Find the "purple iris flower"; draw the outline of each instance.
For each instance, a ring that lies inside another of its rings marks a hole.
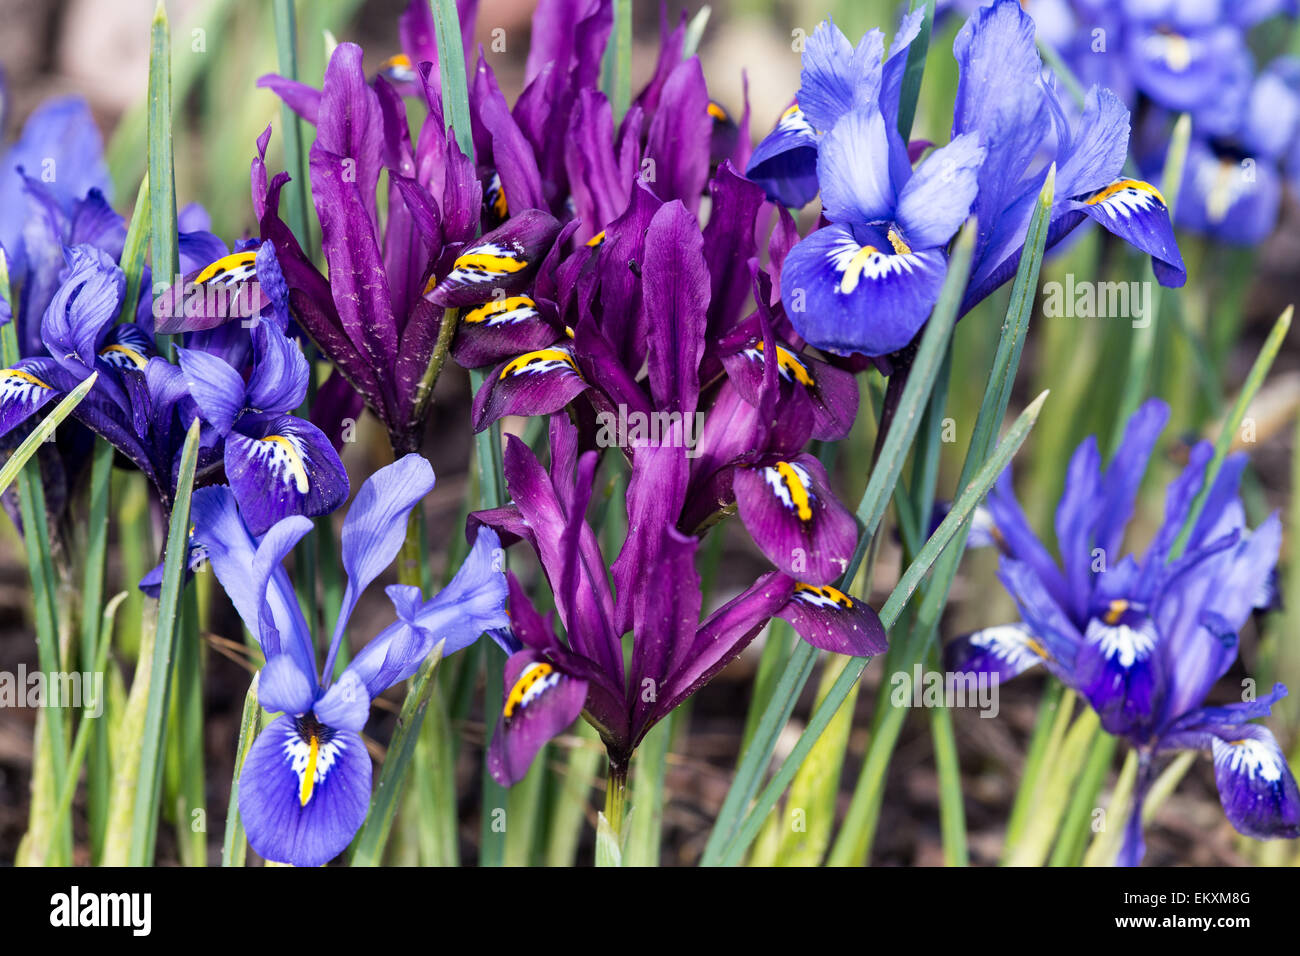
[[[1120,555],[1125,527],[1132,514],[1141,479],[1169,411],[1163,403],[1151,399],[1133,415],[1114,459],[1103,471],[1095,438],[1087,439],[1073,455],[1056,517],[1059,565],[1031,531],[1006,474],[988,499],[993,538],[1002,552],[1000,578],[1016,602],[1022,622],[985,629],[958,639],[945,649],[949,669],[1007,679],[1040,664],[1080,694],[1097,712],[1105,731],[1126,738],[1139,754],[1138,796],[1119,861],[1133,866],[1142,858],[1141,805],[1160,753],[1181,749],[1209,750],[1213,754],[1220,798],[1228,819],[1241,833],[1258,838],[1300,836],[1300,791],[1281,751],[1269,730],[1250,721],[1265,715],[1286,690],[1280,683],[1266,697],[1222,706],[1207,706],[1207,695],[1238,658],[1239,630],[1255,608],[1267,605],[1282,531],[1276,514],[1249,530],[1237,492],[1245,456],[1229,457],[1206,496],[1204,506],[1180,555],[1173,551],[1214,451],[1207,441],[1194,446],[1183,474],[1168,488],[1164,521],[1144,556]]]
[[[566,637],[562,639],[536,610],[512,575],[510,586],[511,627],[521,646],[505,664],[503,707],[489,753],[489,771],[505,786],[521,780],[540,748],[583,712],[601,734],[612,766],[624,768],[647,731],[736,657],[774,616],[784,618],[814,647],[864,657],[885,649],[885,632],[876,613],[866,604],[831,587],[803,583],[779,571],[768,574],[701,621],[702,597],[695,559],[699,539],[676,530],[677,515],[684,501],[688,476],[685,448],[669,443],[638,447],[627,494],[630,533],[617,560],[608,565],[586,517],[598,456],[593,450],[579,455],[576,429],[562,415],[550,418],[551,467],[546,471],[529,448],[512,436],[506,449],[505,470],[513,504],[471,516],[471,525],[489,525],[534,547],[550,584]],[[632,633],[630,666],[625,670],[621,633]]]
[[[722,180],[727,159],[744,160],[741,126],[708,96],[697,57],[682,58],[686,24],[667,30],[654,75],[616,128],[609,103],[597,88],[601,53],[612,24],[612,7],[601,0],[545,0],[536,11],[523,92],[510,109],[482,52],[470,76],[470,115],[476,160],[472,165],[445,133],[437,72],[429,61],[429,5],[414,0],[401,20],[402,46],[414,79],[396,91],[381,74],[367,84],[359,48],[345,43],[335,52],[321,92],[272,76],[261,81],[319,129],[312,167],[313,193],[322,222],[329,280],[317,274],[276,216],[281,177],[266,184],[264,164],[254,168],[255,194],[263,196],[262,233],[275,240],[297,320],[388,427],[397,448],[413,442],[427,395],[423,379],[445,308],[460,311],[452,355],[462,365],[475,368],[521,362],[531,373],[558,369],[573,358],[568,340],[597,286],[597,266],[608,260],[615,275],[602,309],[634,316],[640,290],[626,266],[640,240],[634,234],[661,203],[675,201],[696,213],[713,169]],[[381,237],[370,197],[380,169],[389,171],[389,218]],[[399,92],[422,94],[428,114],[417,135],[408,130]],[[475,406],[476,429],[511,411],[509,402]],[[627,318],[623,330],[608,330],[615,348],[635,348],[636,337]],[[605,249],[607,229],[623,235],[620,243]],[[372,277],[358,286],[353,275]]]
[[[883,628],[870,606],[833,588],[855,546],[857,523],[834,496],[820,461],[801,452],[812,434],[843,437],[852,423],[857,397],[851,374],[799,354],[798,344],[773,332],[780,320],[770,309],[771,279],[756,268],[749,276],[760,309],[742,322],[733,319],[726,256],[712,260],[708,237],[729,249],[752,231],[762,194],[731,172],[715,193],[715,231],[703,230],[681,201],[662,203],[646,189],[633,202],[649,222],[636,228],[611,227],[600,249],[629,248],[641,278],[640,316],[595,311],[595,303],[621,294],[613,267],[584,295],[572,346],[513,360],[490,376],[475,406],[526,414],[551,414],[549,471],[523,443],[511,438],[505,452],[505,473],[513,504],[473,516],[473,524],[486,524],[535,548],[550,584],[566,638],[544,623],[517,584],[511,596],[513,634],[523,644],[506,665],[505,703],[489,757],[489,768],[503,784],[518,781],[541,746],[584,710],[600,732],[614,767],[624,766],[645,732],[740,653],[773,616],[784,617],[810,644],[840,653],[871,655],[885,647]],[[700,582],[693,562],[700,537],[733,502],[760,548],[778,568],[703,621]],[[627,497],[629,535],[617,559],[608,564],[585,517],[601,449],[618,446],[632,461]],[[656,423],[655,433],[620,432],[627,420]],[[621,634],[633,634],[631,673],[624,669]],[[688,444],[686,432],[700,412],[705,421],[697,442]],[[559,412],[567,403],[575,407],[577,426]]]
[[[240,775],[239,808],[251,847],[266,859],[302,866],[322,866],[345,849],[365,819],[370,801],[372,767],[361,735],[373,700],[388,688],[412,675],[440,641],[445,655],[465,648],[485,632],[507,626],[504,604],[507,585],[501,570],[498,537],[489,529],[481,530],[467,559],[448,586],[426,601],[417,587],[394,585],[387,589],[399,617],[358,652],[336,681],[333,666],[361,593],[393,562],[400,549],[411,511],[435,485],[428,461],[412,453],[373,474],[362,486],[342,525],[341,560],[348,581],[323,668],[318,671],[309,629],[281,561],[314,525],[303,516],[284,517],[260,537],[252,533],[230,489],[221,485],[198,490],[193,499],[194,544],[202,549],[249,631],[257,637],[266,660],[257,687],[263,709],[282,713],[259,734],[249,751]]]

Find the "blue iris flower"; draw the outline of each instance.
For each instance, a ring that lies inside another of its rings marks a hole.
[[[360,734],[368,719],[371,702],[388,688],[412,675],[440,641],[445,656],[470,645],[482,634],[509,626],[504,606],[507,590],[498,537],[492,529],[479,529],[472,551],[449,585],[426,601],[415,586],[392,585],[387,590],[398,617],[360,650],[335,681],[335,665],[353,611],[365,590],[393,561],[402,546],[410,513],[433,488],[435,476],[427,460],[413,453],[373,474],[361,487],[342,525],[340,556],[347,583],[323,667],[319,671],[309,630],[282,561],[314,524],[301,514],[284,518],[260,536],[252,534],[230,487],[212,485],[193,496],[193,546],[201,551],[267,659],[257,684],[261,707],[279,715],[256,737],[239,776],[239,810],[251,847],[266,859],[301,866],[321,866],[346,849],[367,815],[371,793],[371,761]]]
[[[1281,540],[1281,526],[1276,514],[1249,530],[1237,490],[1245,463],[1244,455],[1229,457],[1205,496],[1204,506],[1180,552],[1176,547],[1214,451],[1208,441],[1195,445],[1186,468],[1168,489],[1164,520],[1144,556],[1122,553],[1124,533],[1155,443],[1168,418],[1168,407],[1153,399],[1133,414],[1113,461],[1103,470],[1095,438],[1086,440],[1073,455],[1056,517],[1059,564],[1032,532],[1005,475],[987,502],[995,540],[1002,552],[999,577],[1017,604],[1021,622],[985,629],[958,639],[945,650],[948,669],[1006,680],[1040,664],[1080,694],[1098,714],[1104,730],[1128,740],[1140,756],[1135,806],[1119,861],[1134,866],[1142,858],[1141,802],[1153,779],[1158,755],[1175,750],[1204,750],[1213,753],[1219,796],[1227,817],[1240,832],[1256,838],[1300,837],[1300,791],[1275,738],[1256,722],[1287,689],[1280,684],[1262,698],[1209,707],[1206,697],[1237,660],[1240,630],[1255,609],[1272,603],[1271,586]]]
[[[929,143],[905,144],[896,128],[904,58],[897,52],[882,60],[883,42],[870,33],[855,50],[831,24],[823,24],[808,41],[798,102],[811,133],[789,139],[785,173],[814,154],[826,224],[805,237],[789,252],[781,273],[782,302],[798,333],[811,344],[835,352],[882,356],[904,347],[924,323],[937,298],[947,268],[947,243],[969,213],[979,222],[971,274],[960,308],[967,312],[1015,273],[1037,197],[1053,164],[1058,172],[1047,243],[1050,248],[1089,218],[1152,257],[1156,276],[1164,285],[1181,285],[1186,277],[1163,196],[1152,185],[1122,175],[1128,144],[1128,111],[1116,95],[1096,86],[1088,92],[1082,113],[1068,109],[1036,49],[1034,23],[1014,0],[998,0],[976,12],[957,35],[953,52],[961,71],[950,142],[911,167]],[[750,170],[777,200],[801,179],[772,174],[775,145]],[[894,46],[910,44],[913,24],[907,19]]]

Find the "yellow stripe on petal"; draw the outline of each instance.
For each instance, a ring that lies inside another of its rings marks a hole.
[[[503,380],[510,376],[531,373],[542,373],[556,370],[556,366],[565,366],[575,374],[579,374],[577,367],[571,355],[562,349],[548,348],[523,354],[509,362],[498,377]]]
[[[804,363],[790,351],[777,344],[776,348],[778,364],[778,370],[786,374],[786,378],[792,378],[808,388],[815,387],[815,382]],[[764,351],[764,344],[761,340],[756,346],[756,350],[761,356]]]
[[[544,691],[558,684],[561,676],[548,662],[534,662],[525,667],[507,695],[504,704],[502,713],[505,720],[510,721],[518,710],[525,708],[538,698]]]
[[[211,263],[202,270],[195,279],[196,284],[203,284],[215,280],[228,283],[250,278],[255,275],[255,260],[258,253],[254,250],[227,255]]]
[[[810,476],[802,466],[789,462],[781,461],[765,469],[765,476],[779,499],[788,509],[793,510],[802,522],[812,521],[813,514],[811,505]]]
[[[535,309],[535,302],[529,296],[514,296],[491,301],[476,307],[466,312],[463,317],[463,322],[495,324],[492,320],[512,312],[526,310],[531,311]]]
[[[310,487],[310,481],[303,460],[295,443],[283,435],[271,435],[257,440],[269,445],[276,450],[272,453],[278,457],[282,455],[288,469],[294,480],[296,488],[299,494],[307,494]]]
[[[798,582],[795,586],[795,596],[808,603],[822,606],[837,605],[845,609],[851,609],[855,606],[853,600],[843,592],[829,585],[816,586]]]
[[[22,382],[47,390],[52,390],[52,386],[48,384],[31,373],[21,369],[0,369],[0,379],[16,379]]]
[[[1087,199],[1085,204],[1092,205],[1103,203],[1121,193],[1127,191],[1149,195],[1154,197],[1163,205],[1168,205],[1160,191],[1152,185],[1143,181],[1131,179],[1121,179],[1105,187]]]
[[[302,778],[300,794],[300,806],[306,806],[310,799],[314,790],[316,767],[319,755],[319,736],[312,732],[308,744],[309,749],[306,766]]]
[[[111,361],[114,357],[119,355],[125,358],[138,369],[144,369],[147,365],[147,360],[137,351],[126,346],[118,344],[112,344],[101,350],[100,355]]]
[[[474,252],[459,257],[453,262],[454,269],[461,270],[482,275],[504,275],[516,273],[526,268],[527,262],[520,258],[508,255],[502,255],[486,252]]]

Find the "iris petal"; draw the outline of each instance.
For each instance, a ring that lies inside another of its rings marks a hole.
[[[290,415],[277,415],[263,421],[247,431],[233,431],[226,439],[225,456],[226,474],[239,501],[244,518],[253,534],[262,534],[278,520],[291,515],[319,516],[330,513],[345,500],[348,492],[347,474],[331,443],[314,425]]]
[[[815,231],[792,249],[785,262],[781,278],[782,296],[790,319],[801,336],[815,346],[837,352],[883,356],[908,344],[923,324],[937,301],[946,271],[946,260],[939,249],[894,254],[888,245],[861,244],[846,226],[832,225]]]
[[[369,806],[372,772],[371,761],[360,736],[355,732],[318,726],[313,747],[311,728],[301,728],[301,722],[290,716],[281,716],[264,729],[250,749],[240,775],[239,810],[251,847],[265,859],[306,867],[323,865],[345,850],[365,818]]]

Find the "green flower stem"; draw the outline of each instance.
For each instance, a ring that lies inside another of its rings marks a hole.
[[[683,712],[679,707],[649,731],[639,747],[635,772],[632,776],[632,805],[634,812],[629,815],[625,857],[623,863],[627,866],[658,866],[660,860],[667,760],[677,718]]]

